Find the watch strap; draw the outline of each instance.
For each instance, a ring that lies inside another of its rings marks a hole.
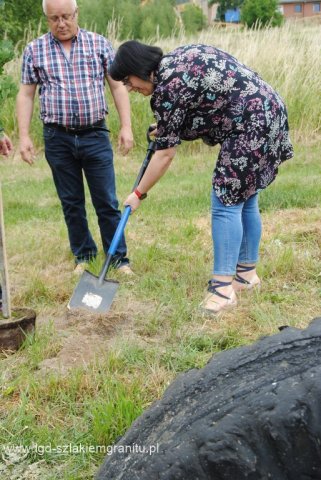
[[[147,193],[142,193],[136,188],[134,191],[135,195],[137,196],[139,200],[142,200],[146,198],[147,197]]]

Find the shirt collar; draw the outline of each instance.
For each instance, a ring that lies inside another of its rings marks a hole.
[[[60,41],[54,37],[54,36],[50,30],[49,34],[50,42],[53,43],[60,43]],[[76,34],[72,39],[73,42],[78,41],[78,37],[80,37],[81,33],[81,28],[80,30],[79,26]]]

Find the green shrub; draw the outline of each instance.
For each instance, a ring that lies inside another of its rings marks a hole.
[[[262,27],[267,25],[276,26],[280,26],[283,21],[283,17],[281,13],[277,10],[278,6],[277,0],[246,0],[241,8],[241,21],[249,27],[257,26]]]
[[[153,0],[143,5],[140,0],[96,0],[94,9],[92,0],[83,0],[80,7],[81,23],[89,28],[98,32],[98,33],[105,34],[110,31],[112,26],[116,26],[116,36],[121,40],[131,38],[144,38],[155,37],[156,34],[163,37],[170,36],[175,28],[176,22],[176,16],[173,7],[173,0]]]
[[[11,42],[7,40],[2,40],[0,43],[0,105],[3,107],[7,102],[10,98],[14,98],[17,92],[17,87],[15,82],[13,78],[9,75],[5,74],[4,69],[5,64],[14,58],[14,51],[13,46]],[[2,126],[3,119],[4,118],[0,118],[0,123]],[[1,108],[1,112],[4,110]]]
[[[1,2],[0,3],[0,13],[1,17],[0,28],[0,36],[4,37],[6,34],[10,40],[15,44],[21,40],[24,36],[24,33],[27,28],[38,29],[40,20],[43,16],[42,7],[42,0],[35,1],[33,0],[6,0]],[[45,23],[41,27],[41,29],[45,28]]]
[[[197,32],[202,30],[207,24],[207,20],[201,8],[192,4],[188,4],[184,9],[181,14],[185,30],[187,34],[193,34]]]

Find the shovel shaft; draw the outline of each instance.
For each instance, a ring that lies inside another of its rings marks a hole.
[[[130,206],[126,206],[122,214],[121,219],[119,223],[108,251],[108,255],[114,255],[116,251],[122,236],[131,211],[131,207]]]
[[[11,318],[11,309],[10,294],[9,281],[7,260],[6,251],[5,234],[4,217],[3,213],[2,192],[1,183],[0,186],[0,270],[1,278],[2,286],[1,284],[2,292],[2,313],[4,318]]]
[[[102,285],[105,279],[107,273],[112,261],[112,258],[115,254],[120,241],[123,234],[129,217],[131,212],[131,206],[126,206],[122,214],[121,219],[119,223],[107,253],[106,259],[99,275],[98,284]],[[150,126],[147,132],[147,136],[148,146],[146,155],[139,172],[133,187],[132,191],[134,191],[137,186],[142,178],[155,151],[155,142],[150,138],[149,133],[155,128]]]
[[[109,254],[107,254],[106,259],[104,263],[103,267],[99,275],[98,281],[98,285],[102,285],[104,282],[105,277],[110,266],[112,259],[113,255]]]
[[[142,164],[141,168],[137,177],[134,185],[132,191],[134,191],[137,187],[141,180],[143,176],[155,151],[155,143],[154,141],[150,141],[148,147],[147,153],[145,158]]]
[[[117,228],[110,246],[102,269],[100,273],[98,281],[99,285],[103,284],[105,277],[109,268],[113,257],[116,251],[122,236],[131,211],[131,206],[126,206],[124,210],[120,221]]]

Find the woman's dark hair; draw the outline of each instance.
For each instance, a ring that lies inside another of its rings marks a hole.
[[[133,75],[143,80],[149,80],[151,73],[156,70],[163,55],[163,51],[159,47],[147,45],[134,40],[130,40],[123,43],[118,50],[109,72],[110,76],[115,80],[120,81],[129,76],[129,75]]]

